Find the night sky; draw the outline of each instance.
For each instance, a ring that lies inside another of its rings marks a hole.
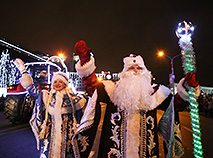
[[[6,1],[1,1],[0,13],[1,17],[0,32],[0,37],[31,52],[38,51],[44,54],[56,55],[61,51],[67,56],[66,63],[69,63],[70,57],[74,50],[75,43],[79,40],[85,40],[92,49],[96,59],[96,63],[97,67],[96,72],[104,71],[121,72],[123,65],[122,61],[124,56],[131,53],[141,54],[148,69],[152,71],[157,83],[168,84],[168,77],[171,72],[170,61],[167,57],[161,58],[157,57],[157,52],[162,49],[168,56],[172,57],[180,53],[180,49],[178,43],[178,39],[175,34],[178,23],[184,20],[192,22],[195,27],[195,31],[192,40],[196,55],[197,67],[197,78],[202,86],[209,86],[213,87],[213,53],[212,49],[213,37],[213,6],[210,1],[199,1],[195,0],[191,1],[139,0],[95,0],[97,1],[89,0],[47,0],[37,1],[10,0]],[[181,58],[179,57],[174,60],[174,66],[176,78],[176,83],[184,76],[181,63]]]

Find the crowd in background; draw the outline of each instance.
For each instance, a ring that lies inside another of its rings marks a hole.
[[[213,118],[213,93],[209,94],[208,95],[205,91],[203,94],[202,92],[198,99],[199,107],[198,105],[199,111],[200,112],[201,112],[205,114],[205,115]]]

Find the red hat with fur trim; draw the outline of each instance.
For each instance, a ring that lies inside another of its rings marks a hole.
[[[128,70],[128,68],[134,65],[137,65],[145,69],[146,69],[145,65],[144,64],[143,58],[139,55],[130,54],[129,56],[124,58],[123,60],[124,64],[123,72]]]

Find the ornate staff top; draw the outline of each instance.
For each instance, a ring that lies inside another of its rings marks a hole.
[[[194,27],[191,22],[188,22],[184,21],[180,23],[179,22],[178,27],[176,31],[176,34],[179,39],[179,46],[180,46],[182,50],[181,51],[183,64],[182,66],[184,70],[184,74],[187,74],[189,72],[196,72],[196,65],[194,48],[192,47],[191,36],[193,35],[194,31]]]

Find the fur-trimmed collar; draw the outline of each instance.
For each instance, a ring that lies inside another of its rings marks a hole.
[[[78,133],[86,127],[88,127],[93,124],[94,120],[95,112],[95,108],[98,96],[97,94],[97,90],[96,89],[92,97],[90,97],[86,108],[84,114],[82,118],[79,127],[78,125],[77,133]],[[151,110],[152,110],[162,103],[169,95],[172,92],[166,87],[161,85],[157,91],[152,96],[153,100],[152,105],[150,109]],[[105,89],[109,96],[110,98],[110,95],[115,85],[112,81],[104,81],[103,83],[105,87]]]

